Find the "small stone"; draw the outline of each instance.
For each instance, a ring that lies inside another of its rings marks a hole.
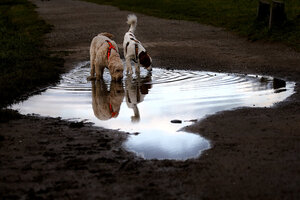
[[[80,122],[71,122],[69,125],[70,128],[80,128],[84,127],[84,122],[82,121]]]
[[[183,122],[193,122],[194,123],[198,121],[197,119],[192,119],[190,120],[186,120]]]
[[[171,123],[182,123],[182,120],[180,120],[174,119],[176,120],[171,120]]]
[[[283,80],[276,78],[274,78],[273,81],[273,88],[276,89],[286,87],[286,82]]]
[[[261,77],[260,82],[263,82],[261,83],[266,82],[269,80],[265,77]]]

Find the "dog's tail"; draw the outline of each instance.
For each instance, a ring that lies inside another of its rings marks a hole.
[[[134,33],[137,25],[137,16],[134,14],[129,14],[127,18],[127,24],[131,25],[130,26],[129,31],[132,31],[130,32]]]
[[[107,37],[111,39],[115,38],[114,37],[114,35],[110,33],[104,32],[99,34],[100,35],[102,35]]]

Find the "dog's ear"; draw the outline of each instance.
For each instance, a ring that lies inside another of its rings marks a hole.
[[[139,55],[139,59],[140,63],[141,64],[145,67],[148,68],[151,64],[150,56],[149,56],[147,52],[142,51]]]

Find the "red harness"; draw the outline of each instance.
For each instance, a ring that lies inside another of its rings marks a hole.
[[[109,107],[112,117],[115,117],[118,113],[119,112],[114,112],[111,104],[109,104]]]
[[[113,49],[117,52],[118,52],[116,48],[114,47],[110,41],[106,40],[106,41],[109,45],[109,47],[107,51],[107,59],[109,60],[110,55],[111,53],[111,49]]]

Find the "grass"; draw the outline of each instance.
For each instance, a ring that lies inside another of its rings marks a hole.
[[[91,2],[116,6],[123,10],[128,10],[154,16],[171,19],[188,20],[194,21],[219,27],[223,27],[229,30],[237,33],[242,36],[246,36],[251,40],[264,40],[280,42],[284,43],[298,51],[300,51],[300,0],[284,0],[288,21],[282,26],[269,30],[265,24],[256,21],[257,8],[258,4],[258,0],[84,0]]]
[[[2,109],[20,99],[25,95],[39,88],[59,80],[59,74],[62,72],[63,60],[55,57],[51,57],[50,53],[45,46],[44,41],[44,35],[51,30],[51,26],[42,21],[34,10],[35,6],[26,0],[1,0],[0,5],[0,87],[0,107],[2,114],[0,113],[1,118],[5,118],[7,112]]]

